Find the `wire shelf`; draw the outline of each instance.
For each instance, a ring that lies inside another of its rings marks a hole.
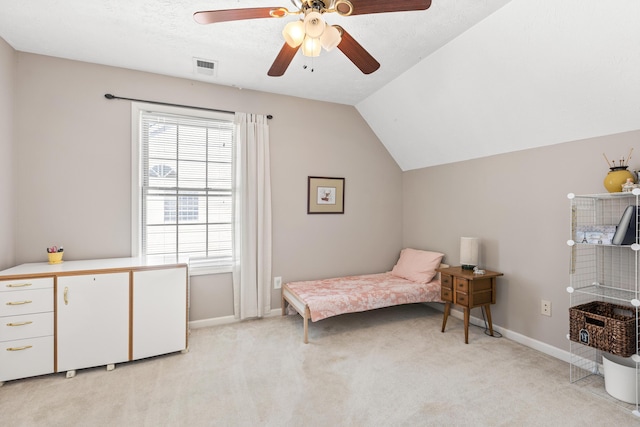
[[[574,294],[572,297],[572,302],[580,303],[581,298],[586,302],[593,301],[595,296],[595,300],[601,301],[623,303],[627,303],[632,306],[631,301],[636,298],[636,291],[604,286],[597,283],[592,284],[594,285],[587,286],[573,290]]]

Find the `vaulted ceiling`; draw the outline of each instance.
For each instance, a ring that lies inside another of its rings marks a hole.
[[[594,0],[434,0],[427,10],[342,17],[335,13],[324,14],[328,24],[343,26],[382,65],[378,71],[365,76],[337,48],[311,60],[298,53],[282,77],[267,77],[267,72],[283,44],[282,29],[286,23],[299,17],[257,19],[202,25],[192,19],[195,11],[274,6],[295,10],[296,0],[195,0],[134,0],[122,3],[91,0],[66,0],[62,2],[5,0],[0,15],[0,37],[20,51],[132,69],[244,88],[351,105],[357,108],[403,170],[467,159],[598,135],[640,128],[638,107],[640,56],[640,28],[635,22],[640,13],[640,2],[633,0],[598,1]],[[194,64],[194,58],[215,62],[215,75],[203,75]]]

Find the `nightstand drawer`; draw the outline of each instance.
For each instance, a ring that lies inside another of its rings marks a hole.
[[[460,292],[456,292],[455,297],[455,303],[459,305],[464,307],[468,307],[469,305],[469,299],[467,294],[465,293]]]
[[[18,316],[9,316],[0,318],[0,342],[17,340],[36,337],[48,336],[53,335],[53,312],[44,313],[30,314]]]
[[[43,312],[53,312],[53,288],[41,289],[6,292],[0,293],[0,316],[11,316]]]
[[[461,278],[457,278],[456,276],[455,281],[455,290],[458,291],[464,292],[468,292],[469,288],[469,282],[467,279]]]
[[[5,292],[18,291],[40,289],[53,288],[53,278],[49,277],[50,278],[36,278],[26,279],[4,280],[0,281],[0,292]]]
[[[453,289],[453,281],[452,276],[448,275],[441,274],[441,287],[444,288]]]
[[[441,299],[446,302],[453,302],[453,291],[450,289],[442,287],[441,290]]]

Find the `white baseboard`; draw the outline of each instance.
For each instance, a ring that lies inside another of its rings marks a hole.
[[[239,322],[239,319],[236,319],[235,316],[226,316],[222,317],[212,318],[193,321],[189,321],[189,329],[195,329],[221,325],[226,324],[234,323],[235,322]]]
[[[494,331],[498,332],[504,337],[551,356],[569,363],[570,361],[570,354],[569,352],[539,341],[521,334],[499,326],[494,323],[493,326]],[[485,324],[483,319],[474,316],[470,316],[470,323],[477,326],[484,328]],[[456,310],[452,307],[450,311],[450,315],[458,319],[463,320],[464,316],[462,311]],[[440,303],[424,303],[427,305],[437,310],[444,312],[444,305]]]
[[[226,316],[214,318],[205,319],[193,321],[189,321],[189,329],[195,329],[216,326],[227,324],[236,323],[242,321],[236,318],[232,315],[230,316]],[[279,315],[281,315],[282,310],[279,308],[273,309],[263,317],[269,317]]]

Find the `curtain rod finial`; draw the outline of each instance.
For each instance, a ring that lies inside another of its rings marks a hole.
[[[105,94],[105,96],[104,94],[105,98],[110,99],[114,99],[115,97],[111,94]]]

